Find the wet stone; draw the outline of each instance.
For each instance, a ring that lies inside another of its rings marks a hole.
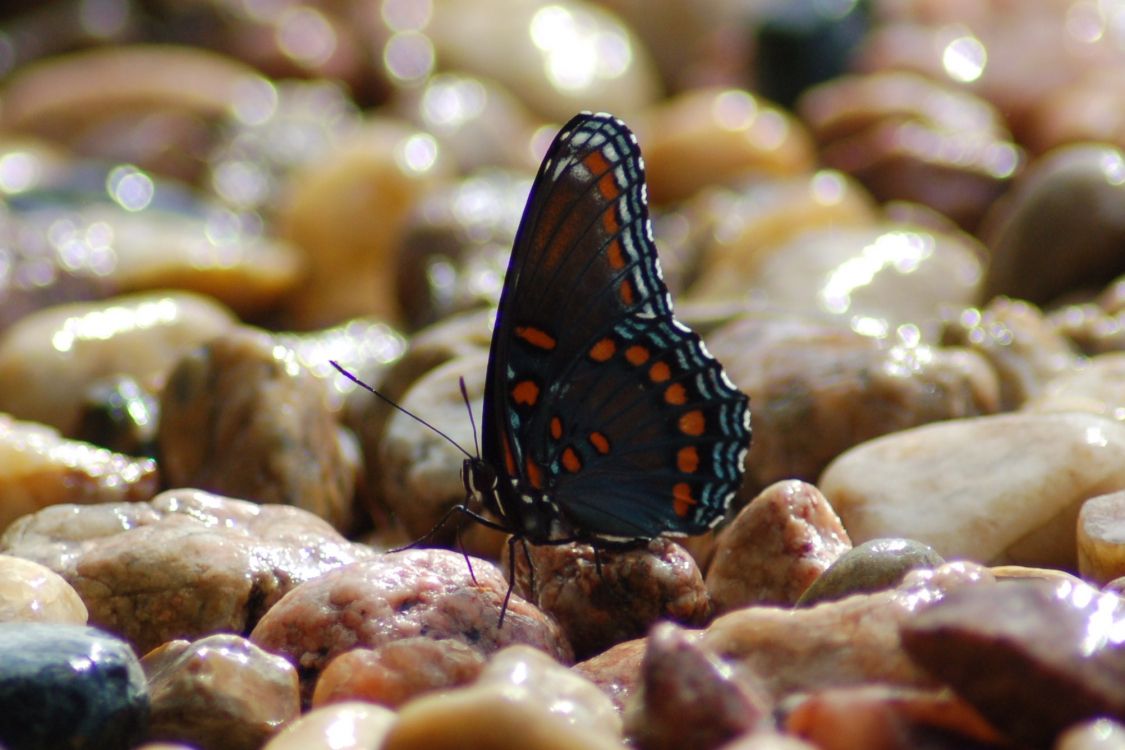
[[[941,601],[923,609],[902,623],[902,641],[911,658],[937,678],[949,684],[1012,741],[1032,747],[1047,747],[1069,726],[1094,717],[1125,718],[1125,654],[1120,635],[1125,606],[1116,594],[1103,594],[1087,585],[1038,581],[1006,581],[992,586],[968,587],[950,593]]]
[[[851,548],[851,542],[834,510],[815,486],[796,480],[776,483],[765,489],[721,531],[706,577],[707,589],[716,611],[722,613],[753,604],[793,604],[824,571]]]
[[[162,471],[169,486],[199,488],[213,493],[260,502],[292,505],[318,515],[346,534],[357,525],[353,503],[355,477],[346,459],[338,428],[319,383],[297,363],[294,351],[281,346],[267,333],[248,328],[232,330],[182,358],[172,371],[161,396],[159,438]]]
[[[329,663],[317,680],[312,700],[312,706],[351,700],[361,700],[397,709],[417,696],[436,690],[450,689],[471,683],[478,677],[484,664],[484,654],[472,647],[455,640],[437,640],[426,637],[410,637],[389,642],[375,649],[356,648],[339,655]]]
[[[91,384],[81,405],[75,435],[77,439],[99,445],[119,453],[137,456],[156,456],[156,431],[160,420],[157,398],[144,390],[132,377],[117,375]]]
[[[282,726],[300,715],[297,672],[284,658],[266,653],[245,639],[232,634],[218,634],[193,642],[178,640],[169,642],[146,654],[141,662],[146,674],[151,701],[151,715],[148,736],[152,739],[184,742],[204,747],[221,747],[233,750],[255,750]]]
[[[745,670],[727,663],[672,623],[662,623],[650,632],[642,668],[643,681],[642,708],[632,714],[628,733],[646,750],[685,748],[713,749],[742,734],[771,726],[772,702],[760,686],[756,677]]]
[[[129,645],[103,632],[85,626],[20,622],[0,624],[0,743],[9,750],[43,750],[49,748],[72,748],[80,750],[129,750],[143,737],[148,718],[149,698],[141,666]]]
[[[1096,414],[1120,421],[1125,421],[1125,352],[1113,352],[1091,357],[1079,366],[1063,372],[1047,381],[1038,396],[1024,403],[1020,409],[1039,412],[1080,411]]]
[[[930,547],[922,543],[907,539],[872,539],[842,554],[803,594],[797,602],[797,606],[812,606],[824,601],[837,600],[853,594],[871,592],[894,587],[899,584],[910,570],[936,568],[946,561]]]
[[[9,555],[0,555],[0,622],[15,622],[19,621],[85,625],[88,618],[87,609],[73,587],[54,571],[38,563]]]
[[[1080,723],[1065,731],[1059,738],[1054,747],[1055,750],[1120,750],[1125,747],[1125,725],[1119,722],[1108,719],[1102,718]]]
[[[685,548],[666,538],[658,538],[642,548],[622,551],[598,550],[584,544],[515,546],[516,591],[555,618],[580,658],[598,653],[613,645],[643,635],[657,620],[670,620],[689,625],[701,625],[711,613],[711,605],[697,564]]]
[[[20,519],[0,537],[0,552],[40,562],[58,573],[76,589],[89,611],[91,623],[127,638],[140,654],[175,638],[196,638],[220,631],[245,634],[272,605],[297,584],[372,554],[367,548],[347,541],[324,521],[300,509],[274,505],[263,506],[192,490],[170,490],[147,502],[87,506],[57,505]]]
[[[1083,578],[1095,584],[1103,584],[1125,576],[1125,490],[1087,499],[1079,512],[1077,528],[1078,550],[1078,569]]]
[[[305,699],[311,698],[315,681],[332,659],[353,648],[376,648],[403,638],[424,636],[436,639],[455,639],[487,655],[509,644],[523,643],[538,647],[565,663],[572,661],[572,651],[556,623],[519,596],[513,595],[500,628],[501,605],[509,586],[492,562],[471,558],[475,583],[462,555],[448,550],[416,549],[384,554],[334,570],[297,587],[268,611],[252,632],[251,639],[264,649],[285,656],[299,668]]]
[[[328,705],[309,711],[287,725],[263,746],[263,750],[309,750],[313,748],[330,748],[334,750],[368,750],[381,747],[383,739],[396,717],[395,713],[385,707],[364,702],[353,701]]]
[[[647,639],[641,638],[621,643],[574,665],[573,669],[587,678],[611,698],[619,711],[623,711],[640,686],[642,660],[647,647]]]

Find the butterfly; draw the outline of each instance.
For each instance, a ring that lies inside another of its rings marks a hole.
[[[496,526],[533,545],[584,542],[599,547],[636,544],[664,535],[697,535],[717,525],[741,483],[751,433],[748,397],[735,387],[695,333],[674,318],[671,298],[661,273],[649,217],[643,160],[635,137],[623,122],[608,114],[581,113],[561,129],[545,154],[519,225],[501,293],[487,369],[480,456],[465,459],[462,473],[466,489],[500,522]]]

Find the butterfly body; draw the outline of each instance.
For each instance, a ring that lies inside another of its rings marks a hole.
[[[582,541],[602,546],[625,545],[662,536],[704,533],[721,519],[739,485],[750,434],[748,398],[731,383],[695,333],[674,319],[671,299],[661,274],[649,222],[643,163],[634,136],[623,123],[607,114],[580,114],[560,131],[545,156],[520,223],[500,300],[487,373],[481,457],[466,460],[463,471],[466,487],[515,535],[536,544]]]

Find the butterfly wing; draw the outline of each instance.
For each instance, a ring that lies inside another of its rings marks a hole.
[[[743,459],[750,440],[748,401],[729,381],[696,335],[673,318],[671,299],[661,276],[648,215],[643,163],[635,140],[625,124],[605,114],[581,114],[562,129],[545,156],[518,231],[501,298],[490,357],[485,398],[483,459],[498,473],[496,509],[511,527],[535,543],[571,537],[593,541],[647,539],[663,534],[700,534],[720,519],[741,480]]]

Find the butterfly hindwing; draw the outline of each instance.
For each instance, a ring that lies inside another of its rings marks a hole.
[[[648,216],[643,164],[635,140],[625,124],[607,115],[582,114],[563,127],[543,161],[518,232],[501,298],[490,357],[485,402],[483,459],[499,474],[495,510],[518,533],[537,543],[571,537],[595,542],[649,539],[664,533],[699,534],[720,519],[741,479],[742,462],[750,437],[747,398],[732,385],[696,335],[673,318],[671,301],[660,271]]]

